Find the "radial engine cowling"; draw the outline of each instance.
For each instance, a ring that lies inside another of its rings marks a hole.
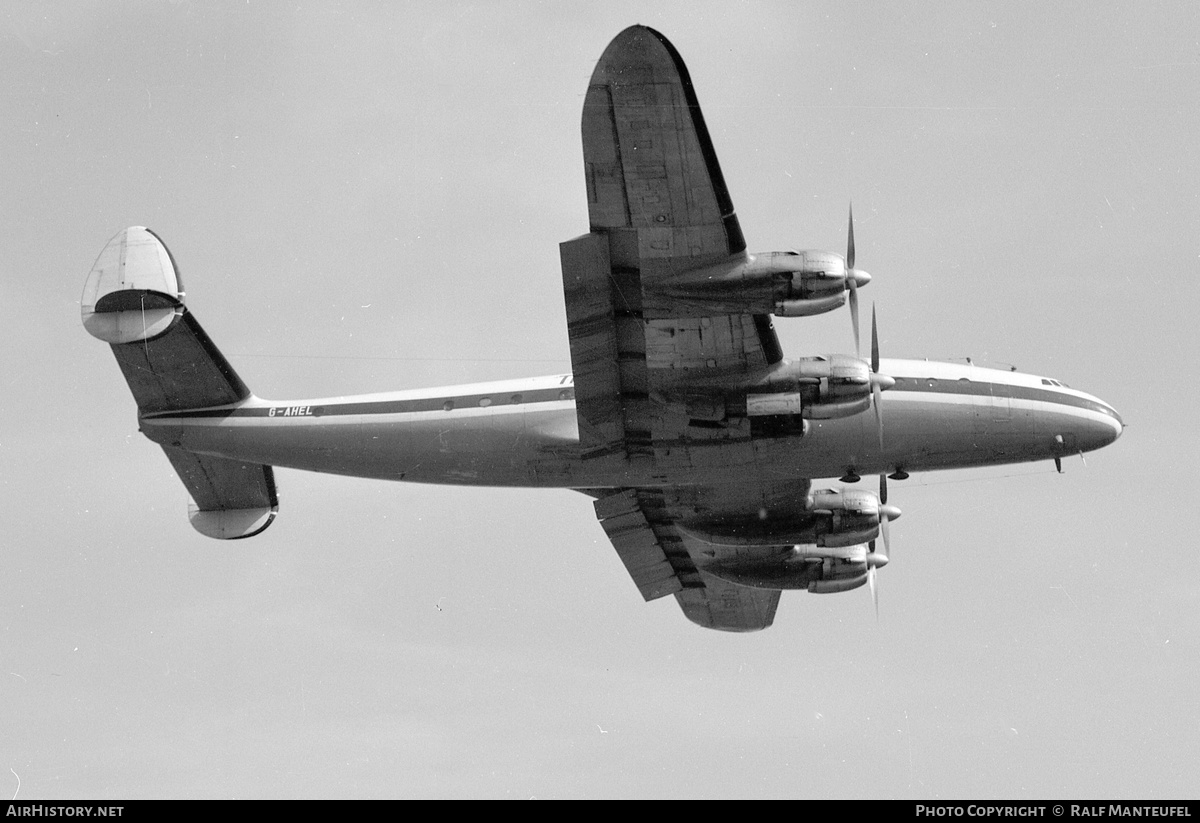
[[[743,255],[708,266],[686,270],[667,276],[652,285],[650,296],[643,295],[644,305],[654,306],[660,296],[673,311],[684,309],[705,313],[715,312],[728,313],[745,312],[774,314],[780,316],[810,316],[834,310],[845,304],[848,289],[866,284],[872,278],[866,272],[847,268],[845,258],[838,254],[820,251],[789,251]]]
[[[767,385],[747,394],[747,413],[751,416],[786,414],[798,414],[807,419],[831,419],[854,415],[870,409],[872,392],[870,367],[864,361],[850,355],[830,355],[825,357],[807,358],[796,361],[788,373],[776,377]]]
[[[877,495],[872,492],[856,489],[823,489],[810,492],[808,503],[808,511],[817,517],[815,524],[815,544],[820,547],[845,547],[875,539],[880,533],[883,519],[895,520],[902,514],[897,507],[882,503]]]
[[[823,313],[837,308],[845,303],[847,290],[850,286],[847,280],[854,279],[855,285],[862,286],[871,280],[870,275],[865,272],[847,268],[845,258],[841,255],[829,252],[808,250],[785,253],[775,253],[771,256],[780,262],[786,262],[791,271],[776,281],[775,306],[773,313],[779,316],[808,316]]]
[[[870,568],[886,565],[887,559],[881,552],[871,552],[865,543],[842,547],[822,548],[810,545],[797,545],[780,556],[749,561],[739,560],[721,561],[704,566],[705,572],[739,585],[776,590],[806,589],[812,593],[832,593],[851,590],[867,583]]]
[[[881,567],[887,563],[887,558],[881,552],[870,552],[867,545],[858,544],[840,549],[817,549],[810,547],[797,546],[794,550],[820,562],[820,578],[812,580],[807,587],[809,593],[837,593],[857,588],[867,583],[871,567]]]

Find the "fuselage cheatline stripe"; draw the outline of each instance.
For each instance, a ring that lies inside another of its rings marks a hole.
[[[554,388],[526,391],[512,395],[476,394],[463,396],[351,402],[316,405],[275,405],[267,407],[216,408],[180,412],[176,411],[147,415],[147,419],[162,418],[187,419],[241,417],[303,417],[361,415],[383,415],[446,411],[494,406],[501,407],[573,400],[574,396],[572,389]],[[1039,401],[1089,410],[1112,416],[1112,410],[1090,399],[1048,389],[999,383],[914,377],[896,377],[896,386],[887,392],[892,396],[904,393],[954,395]]]

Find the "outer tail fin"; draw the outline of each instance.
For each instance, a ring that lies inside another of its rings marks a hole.
[[[144,227],[131,227],[120,232],[105,246],[86,281],[81,302],[83,325],[93,336],[109,343],[142,414],[236,404],[250,397],[250,392],[184,305],[184,290],[172,256],[157,236]],[[272,523],[278,504],[271,466],[202,455],[166,445],[162,446],[195,502],[188,512],[193,526],[207,536],[226,539],[254,536]]]

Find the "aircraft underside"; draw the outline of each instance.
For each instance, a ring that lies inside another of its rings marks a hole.
[[[749,253],[688,72],[675,48],[658,32],[636,25],[619,34],[603,53],[587,88],[581,124],[589,231],[559,245],[572,375],[384,394],[275,402],[256,398],[187,309],[175,261],[159,238],[143,226],[125,229],[105,246],[88,277],[81,302],[84,327],[109,345],[137,402],[141,432],[161,447],[191,496],[190,523],[204,535],[228,540],[256,536],[272,523],[279,508],[274,466],[400,481],[467,485],[575,488],[593,498],[595,517],[645,600],[673,595],[689,620],[707,628],[751,632],[771,625],[782,589],[832,593],[874,584],[876,570],[888,563],[889,524],[901,511],[888,501],[888,483],[915,472],[1063,458],[1102,447],[1119,437],[1124,424],[1110,405],[1050,378],[961,364],[882,359],[873,310],[869,358],[861,355],[858,294],[872,278],[856,266],[853,213],[848,216],[846,254],[812,250]],[[856,353],[785,357],[774,325],[842,308],[848,306]],[[878,493],[856,486],[865,475],[878,475]],[[817,478],[840,478],[836,488],[814,488]]]

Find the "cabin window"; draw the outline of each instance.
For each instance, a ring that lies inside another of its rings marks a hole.
[[[481,407],[486,407],[490,406],[492,401],[490,397],[484,397],[479,399],[478,404]]]
[[[522,395],[519,393],[511,395],[511,404],[520,404],[522,401]]]
[[[454,406],[453,400],[446,400],[442,406],[445,411],[449,411],[453,410]]]
[[[569,400],[574,398],[574,389],[564,389],[559,392],[558,396],[559,400]]]

